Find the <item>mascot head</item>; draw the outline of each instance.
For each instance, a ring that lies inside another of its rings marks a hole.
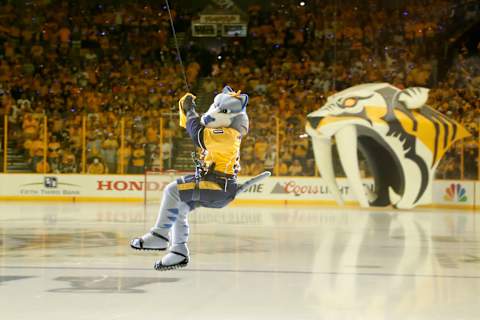
[[[398,208],[411,208],[417,205],[431,202],[431,187],[436,167],[444,154],[455,141],[469,136],[468,132],[458,123],[426,105],[429,89],[414,87],[401,90],[387,83],[373,83],[355,86],[330,96],[324,106],[308,115],[306,129],[311,138],[317,166],[322,176],[339,204],[343,201],[336,183],[332,163],[331,140],[335,138],[339,158],[353,192],[362,207],[392,205]],[[376,189],[372,192],[364,188],[360,175],[357,154],[358,150],[362,153],[374,178]]]
[[[213,102],[208,110],[201,118],[201,122],[204,126],[212,128],[229,127],[233,128],[240,132],[243,136],[247,134],[249,127],[249,120],[246,112],[246,108],[249,100],[247,94],[243,94],[239,91],[235,92],[229,86],[225,86],[222,91],[222,92],[216,95]]]

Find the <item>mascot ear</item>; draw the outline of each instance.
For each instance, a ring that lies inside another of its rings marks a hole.
[[[249,100],[249,98],[247,94],[240,94],[240,99],[242,103],[242,110],[243,112],[248,104]]]
[[[227,94],[235,91],[228,85],[224,87],[222,91],[222,93]]]

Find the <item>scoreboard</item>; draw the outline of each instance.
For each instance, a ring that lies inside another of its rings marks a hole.
[[[217,35],[217,25],[215,24],[209,24],[193,23],[192,21],[192,35],[195,37],[216,37]]]
[[[248,26],[246,21],[236,14],[201,14],[199,19],[192,22],[192,36],[197,37],[214,37],[218,36],[227,37],[247,37],[247,30]]]
[[[222,27],[222,36],[225,37],[246,37],[247,35],[247,25],[245,24],[223,24]]]

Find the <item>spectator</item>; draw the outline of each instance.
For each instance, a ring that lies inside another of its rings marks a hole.
[[[62,159],[60,165],[60,172],[65,173],[76,173],[78,172],[74,153],[69,150],[65,150],[62,155]]]
[[[107,139],[103,141],[101,149],[101,155],[104,160],[105,163],[108,168],[108,172],[111,173],[115,173],[118,171],[116,170],[117,164],[117,151],[119,147],[119,145],[117,140],[118,139],[113,136],[113,133],[109,132],[107,136]]]
[[[37,166],[42,160],[43,162],[44,154],[44,147],[45,149],[44,141],[39,137],[34,139],[31,143],[29,153],[31,166],[33,172],[40,172],[37,170]],[[42,167],[43,169],[43,165],[42,163]]]
[[[256,137],[255,147],[255,157],[258,162],[264,162],[265,160],[268,144],[265,138],[260,136],[261,137]]]
[[[49,164],[42,159],[41,160],[35,163],[35,173],[49,173],[51,172]]]
[[[39,124],[37,120],[30,114],[26,114],[23,119],[23,123],[22,127],[23,131],[23,134],[26,139],[30,139],[33,138],[39,134]]]
[[[168,141],[164,141],[164,142],[162,145],[162,158],[163,160],[162,169],[167,169],[171,167],[171,166],[173,147],[172,143]]]
[[[289,167],[288,171],[288,175],[293,176],[298,176],[303,175],[303,168],[299,160],[297,159],[295,159],[291,165]]]
[[[140,174],[144,172],[145,162],[145,154],[144,147],[140,144],[136,143],[133,150],[132,155],[131,163],[129,171],[129,173],[136,174]]]
[[[278,166],[278,172],[276,168],[275,171],[275,175],[284,176],[288,175],[289,171],[289,168],[286,162],[280,161],[279,165]]]
[[[104,174],[108,173],[108,167],[102,162],[100,158],[96,157],[95,157],[91,160],[93,161],[89,164],[87,169],[87,173],[92,174]]]
[[[55,173],[59,173],[60,160],[61,146],[57,139],[56,135],[52,135],[48,144],[47,160],[51,171]]]

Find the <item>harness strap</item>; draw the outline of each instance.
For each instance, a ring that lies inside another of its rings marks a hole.
[[[192,152],[192,156],[195,167],[195,186],[193,191],[192,200],[195,201],[199,201],[200,199],[200,187],[199,187],[202,171],[202,166],[200,160],[196,157],[196,152]]]

